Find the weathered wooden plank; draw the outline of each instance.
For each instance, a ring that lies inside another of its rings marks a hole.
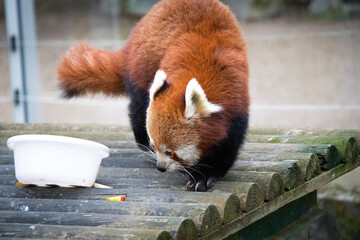
[[[140,178],[119,178],[111,177],[101,176],[96,179],[96,182],[102,184],[116,188],[136,189],[143,188],[154,189],[158,189],[177,190],[182,191],[186,190],[187,179],[183,177],[165,178],[152,179]]]
[[[0,164],[0,176],[1,174],[8,175],[14,175],[15,173],[14,165],[12,164]]]
[[[115,188],[139,189],[142,188],[156,189],[179,190],[186,190],[186,185],[187,179],[182,177],[168,178],[151,179],[139,178],[125,178],[103,177],[101,176],[96,179],[96,182],[101,184]],[[3,185],[14,186],[18,182],[15,175],[0,175],[0,181]]]
[[[308,180],[315,176],[319,175],[321,172],[320,161],[317,155],[313,153],[290,152],[273,153],[261,152],[241,152],[238,158],[239,160],[250,161],[273,161],[294,160],[298,160],[298,164],[302,171],[305,175],[305,180]]]
[[[189,199],[184,200],[179,198],[183,197],[179,194],[184,192],[182,191],[168,191],[170,192],[174,192],[174,195],[170,196],[167,196],[168,188],[166,188],[165,183],[161,182],[162,180],[166,180],[166,178],[172,179],[170,178],[172,177],[167,177],[164,175],[157,175],[156,170],[154,171],[149,169],[149,171],[144,173],[146,174],[144,175],[140,175],[137,173],[124,173],[123,177],[121,177],[122,175],[118,175],[115,171],[113,176],[101,176],[100,174],[100,178],[102,178],[106,180],[113,181],[115,182],[115,187],[120,187],[127,188],[127,184],[129,184],[129,182],[122,182],[118,183],[115,181],[121,181],[128,175],[136,179],[131,179],[130,182],[137,184],[141,183],[138,178],[152,179],[154,179],[151,175],[151,174],[155,174],[155,177],[159,177],[158,185],[159,187],[164,189],[163,191],[155,189],[155,184],[153,189],[148,189],[147,191],[149,192],[139,192],[145,190],[140,188],[139,189],[139,185],[134,188],[129,187],[129,192],[127,200],[129,202],[133,201],[146,202],[156,201],[159,200],[180,202],[183,201],[193,201],[197,202],[198,198],[196,196],[201,193],[193,193],[196,195],[183,195],[184,197]],[[118,147],[122,149],[117,152],[115,152],[115,154],[112,158],[114,159],[108,162],[112,162],[113,166],[118,166],[116,167],[123,166],[121,167],[127,166],[132,168],[136,168],[136,166],[137,165],[130,165],[132,164],[131,160],[136,158],[138,155],[143,160],[147,161],[144,156],[145,156],[143,153],[136,150],[132,144],[126,144],[121,147]],[[229,224],[223,225],[226,226],[233,223],[237,221],[240,218],[236,216],[242,213],[240,212],[228,218],[230,220],[225,220],[226,218],[226,214],[230,214],[233,210],[227,210],[226,205],[229,201],[233,203],[229,205],[229,209],[235,209],[240,208],[241,211],[241,209],[240,198],[239,200],[240,195],[239,193],[239,197],[233,194],[231,196],[229,192],[226,198],[222,197],[221,204],[219,201],[215,206],[220,216],[220,218],[223,216],[222,224],[223,223],[227,222]],[[68,194],[67,191],[69,190],[82,191],[83,189],[66,189],[61,193],[61,191],[58,191],[58,188],[54,188],[48,189],[42,188],[40,189],[45,189],[44,194],[45,195],[40,195],[40,193],[35,193],[41,188],[33,188],[33,195],[30,194],[30,197],[34,198],[35,194],[41,198],[45,198],[46,194],[49,194],[46,196],[49,196],[55,193],[45,193],[47,190],[47,192],[55,190],[57,194],[63,194],[75,198],[82,198],[87,196],[85,195],[89,193],[92,194],[97,194],[94,196],[87,197],[89,198],[93,198],[99,197],[97,198],[102,199],[106,196],[102,195],[103,194],[107,192],[102,191],[98,192],[95,191],[99,189],[84,189],[85,190],[96,190],[93,192],[76,192]],[[160,238],[160,234],[164,239],[168,238],[172,238],[174,232],[176,232],[176,228],[175,230],[163,231],[158,235]],[[129,161],[126,164],[128,165],[117,165],[116,159],[123,159],[123,157],[124,156],[128,156]],[[24,196],[28,195],[29,197],[29,192],[27,192],[27,188],[17,187],[17,189],[20,189],[17,193],[20,196]],[[2,190],[5,190],[16,189],[15,187],[11,186],[4,186],[5,188],[1,188],[2,186],[0,186],[0,195],[4,195],[9,193],[2,193]],[[216,193],[214,192],[210,193],[208,193],[210,197],[204,195],[204,200],[209,202],[207,203],[211,203],[211,196]],[[116,193],[121,193],[119,192],[123,189],[110,189],[107,193],[115,194]],[[9,171],[5,169],[2,170],[4,170],[3,174],[8,175],[9,179],[14,179],[14,176],[10,176],[11,172],[9,176]],[[327,163],[328,165],[326,156],[323,156],[322,162],[323,164],[323,168]],[[269,151],[275,154],[275,155],[279,154],[283,154],[287,153],[287,151],[281,152],[279,153],[275,151],[271,150]],[[224,180],[224,184],[227,184],[227,186],[223,185],[224,189],[228,189],[232,187],[225,181]],[[297,163],[301,169],[306,169],[300,164],[303,162],[297,161]],[[241,217],[246,217],[250,214],[250,216],[253,211],[251,211]],[[311,179],[310,181],[304,184],[307,185],[311,190],[312,185],[308,185],[308,183],[312,181]],[[279,198],[276,198],[272,201],[270,203],[274,201],[279,201],[277,200],[283,196],[282,194]],[[178,184],[179,188],[175,187],[174,190],[181,190],[180,184],[179,186]],[[114,148],[118,148],[117,142],[116,144],[112,145]],[[57,196],[57,198],[62,198],[66,199],[66,197],[61,196]],[[130,193],[134,191],[138,192],[134,194],[136,195],[130,194]],[[197,232],[193,230],[195,229],[190,227],[190,231]],[[167,186],[169,182],[176,180],[169,180],[166,184]],[[259,208],[255,210],[262,209],[262,205]],[[189,230],[183,230],[184,233],[188,231]],[[302,188],[304,185],[302,185],[298,188]],[[23,193],[24,190],[26,190],[26,194]],[[236,203],[236,198],[238,199],[238,203]],[[190,192],[185,192],[183,193],[188,193],[193,194]],[[224,204],[225,201],[222,199],[226,199],[226,203]],[[218,184],[222,185],[223,183],[221,182]],[[109,173],[112,174],[112,173],[109,169]],[[165,193],[159,195],[158,193]],[[108,143],[112,144],[112,141]],[[180,227],[178,231],[179,233],[180,231]],[[202,219],[205,220],[210,220],[208,219]],[[249,222],[253,220],[252,218]],[[156,181],[158,179],[156,178],[155,178]],[[153,195],[157,195],[158,196],[153,196]],[[89,130],[91,135],[91,131]],[[121,154],[125,154],[123,156]],[[253,164],[256,162],[252,162]],[[146,187],[146,183],[144,186]],[[14,193],[10,193],[8,194],[12,194]],[[215,194],[219,194],[221,193],[217,193]],[[269,213],[265,213],[263,214],[267,214]],[[321,155],[318,156],[322,157]],[[194,236],[195,234],[191,235]],[[217,232],[217,230],[214,231]],[[118,170],[120,169],[115,169]],[[289,192],[285,193],[286,194]],[[148,198],[150,199],[145,199]],[[221,206],[220,208],[218,207]],[[225,205],[225,210],[224,208]],[[202,223],[204,222],[203,220]],[[192,224],[187,224],[190,225]],[[186,239],[188,238],[183,238]]]
[[[284,190],[283,182],[279,173],[273,172],[267,172],[247,171],[229,171],[222,180],[228,181],[251,182],[257,183],[263,191],[265,200],[269,201],[282,194]]]
[[[111,160],[107,158],[102,161],[102,166],[99,170],[99,177],[103,176],[125,178],[125,177],[138,178],[149,178],[162,179],[173,178],[175,174],[177,178],[183,178],[184,174],[178,173],[161,173],[155,169],[155,163],[143,159],[133,158],[112,158]],[[318,158],[315,154],[301,153],[286,153],[276,154],[256,153],[242,153],[240,159],[272,161],[270,160],[278,161],[286,159],[295,159],[299,160],[299,165],[302,169],[305,174],[305,179],[308,180],[313,177],[320,173],[320,167]],[[8,171],[15,168],[11,165],[0,165],[0,173],[1,175],[5,168]],[[112,164],[107,164],[111,161],[115,161]],[[113,166],[122,166],[122,168],[118,168]],[[106,167],[102,167],[105,165]]]
[[[355,137],[356,139],[360,139],[360,131],[358,130],[336,129],[313,129],[309,130],[303,129],[281,129],[271,128],[267,129],[261,128],[249,128],[247,132],[248,135],[284,135],[288,136],[305,135],[345,135],[350,136],[348,135]]]
[[[72,226],[60,225],[26,224],[12,223],[0,223],[0,236],[7,238],[27,238],[50,239],[62,239],[66,238],[77,239],[107,239],[130,240],[139,240],[137,239],[151,240],[156,239],[162,231],[160,230],[155,230],[123,228],[97,227]]]
[[[13,155],[13,150],[12,150],[6,146],[5,147],[5,143],[3,146],[0,146],[0,155],[9,155],[9,156]]]
[[[215,184],[215,186],[211,189],[207,191],[214,192],[225,192],[234,193],[238,195],[240,202],[240,206],[242,211],[247,212],[259,206],[263,203],[264,199],[264,195],[262,190],[261,189],[256,183],[244,182],[230,182],[220,181]]]
[[[112,167],[99,167],[98,178],[135,178],[158,179],[168,179],[181,178],[180,182],[186,181],[185,173],[175,172],[167,172],[163,173],[159,172],[156,168],[132,168]],[[13,175],[15,174],[15,168],[13,164],[3,165],[0,164],[0,174],[4,174]]]
[[[256,143],[248,142],[243,146],[242,150],[246,152],[266,152],[270,153],[289,152],[300,152],[311,153],[316,152],[323,153],[328,148],[328,144],[316,145],[305,144],[285,143]]]
[[[223,220],[223,224],[226,224],[234,220],[242,215],[242,212],[241,205],[239,197],[235,194],[231,194],[227,200],[225,204],[224,211]]]
[[[194,222],[190,219],[185,219],[181,224],[177,232],[176,237],[177,240],[197,240],[199,237],[199,231],[197,227]]]
[[[314,154],[307,154],[301,157],[300,155],[299,157],[295,159],[295,160],[299,161],[297,163],[301,169],[301,170],[304,175],[305,181],[307,181],[316,176],[320,174],[321,174],[321,168],[320,161],[318,155]]]
[[[180,179],[180,181],[181,185],[184,181],[187,181],[188,177],[186,173],[174,172],[165,172],[163,173],[159,171],[155,168],[126,168],[114,167],[110,168],[106,167],[100,167],[98,175],[99,178],[103,177],[112,178],[136,178],[157,179]]]
[[[312,153],[316,154],[319,158],[322,169],[327,170],[332,168],[340,164],[340,160],[339,153],[337,149],[334,145],[328,145],[324,144],[320,145],[300,144],[288,144],[266,143],[248,143],[243,146],[243,151],[250,152],[266,152],[270,153],[287,152],[297,152]]]
[[[177,190],[183,190],[186,183],[184,176],[179,173],[161,173],[155,169],[141,168],[100,168],[97,180],[99,183],[119,188],[161,188],[165,189],[170,188]],[[242,174],[238,174],[235,172],[229,172],[223,180],[256,182],[259,183],[265,194],[265,199],[269,201],[281,193],[279,181],[275,181],[277,177],[270,173],[244,172]],[[14,175],[14,167],[11,165],[0,165],[0,174]],[[13,185],[17,182],[13,176],[4,177],[0,175],[0,179],[5,178],[7,179],[2,179],[9,184]],[[137,179],[127,179],[129,178],[139,178]]]
[[[131,132],[125,131],[112,132],[94,131],[89,132],[73,131],[46,130],[36,129],[32,129],[28,130],[21,130],[17,131],[9,130],[5,130],[0,132],[0,145],[6,145],[7,139],[13,136],[27,134],[40,134],[55,135],[72,137],[90,140],[95,141],[99,141],[105,139],[117,141],[118,140],[122,140],[124,141],[133,139],[133,135]]]
[[[167,231],[164,231],[162,232],[158,235],[157,240],[172,240],[174,239],[171,234],[171,233]]]
[[[0,176],[0,181],[1,185],[12,186],[16,186],[14,185],[18,182],[15,176],[16,175],[8,175],[3,174],[1,175]]]
[[[202,222],[203,213],[209,205],[189,203],[188,204],[182,203],[167,203],[163,202],[159,203],[155,202],[132,202],[128,201],[122,202],[118,202],[95,200],[71,200],[49,199],[28,199],[6,198],[2,198],[0,201],[0,210],[9,211],[20,211],[53,212],[69,212],[86,213],[117,214],[124,215],[159,216],[181,217],[193,219],[198,225]]]
[[[114,168],[112,167],[132,168],[155,168],[156,166],[156,160],[152,159],[145,155],[139,155],[137,156],[127,157],[111,156],[102,160],[101,165],[103,167],[109,167]]]
[[[0,184],[0,198],[18,198],[35,199],[39,198],[48,199],[59,199],[90,200],[104,200],[109,197],[126,194],[126,201],[137,202],[153,202],[158,203],[162,202],[193,203],[198,203],[208,205],[213,204],[220,209],[223,205],[224,206],[227,200],[232,193],[216,192],[200,192],[178,191],[174,191],[155,189],[104,189],[82,188],[73,189],[65,188],[55,188],[33,187],[4,186]]]
[[[349,135],[248,135],[246,139],[250,142],[265,143],[291,143],[314,144],[329,144],[334,145],[338,149],[342,162],[351,161],[359,155],[359,149],[355,138]]]
[[[136,142],[132,139],[128,141],[118,141],[100,140],[99,142],[109,147],[110,148],[134,148],[138,149],[138,146]]]
[[[110,155],[113,156],[129,157],[143,155],[143,156],[154,157],[151,153],[147,151],[143,151],[137,148],[110,148]]]
[[[14,164],[14,159],[12,155],[1,155],[0,153],[0,165],[5,165]]]
[[[90,124],[64,124],[58,123],[54,124],[48,123],[35,124],[33,123],[29,124],[29,123],[25,124],[15,123],[0,123],[0,132],[9,131],[25,131],[29,132],[34,131],[45,132],[50,131],[73,132],[110,132],[126,132],[130,133],[131,131],[129,127],[117,125],[112,125]]]
[[[277,172],[281,177],[283,181],[284,187],[286,190],[290,190],[303,183],[305,180],[300,168],[297,163],[297,160],[283,160],[285,161],[277,162],[251,161],[236,161],[231,169],[239,171],[248,171],[271,172]]]
[[[353,137],[350,137],[347,141],[346,143],[345,150],[343,148],[339,149],[341,150],[340,155],[344,150],[343,158],[344,162],[352,161],[356,161],[356,159],[360,154],[360,146],[359,148],[360,142],[356,142],[358,141]]]
[[[121,141],[132,141],[134,138],[132,132],[129,127],[110,125],[80,124],[82,125],[64,124],[24,124],[0,123],[0,138],[8,135],[10,134],[1,134],[4,132],[11,132],[15,135],[22,133],[46,133],[50,132],[69,133],[79,132],[88,133],[96,132],[103,133],[114,133],[118,134],[121,133],[125,135],[125,138]],[[360,139],[360,132],[355,130],[313,130],[309,131],[296,129],[295,130],[281,129],[276,129],[250,128],[248,131],[248,136],[255,135],[284,135],[288,136],[299,135],[350,135],[356,138],[356,139]],[[101,140],[109,141],[110,139],[103,137]],[[119,137],[120,138],[113,141],[117,141],[123,139]]]
[[[132,168],[155,168],[156,164],[156,160],[150,158],[146,156],[139,155],[139,156],[133,155],[135,156],[127,157],[121,157],[117,156],[105,158],[102,160],[101,165],[103,167],[113,167]],[[0,165],[5,164],[3,165],[14,164],[14,158],[11,152],[11,155],[1,155],[0,153]]]
[[[9,223],[36,224],[58,225],[87,226],[94,226],[118,228],[138,228],[151,230],[154,229],[164,230],[166,229],[171,230],[178,229],[181,224],[185,219],[181,217],[157,216],[147,216],[125,215],[94,213],[64,212],[56,212],[34,211],[26,211],[25,210],[19,211],[0,211],[1,216],[0,223]]]
[[[360,165],[360,157],[356,160],[345,164],[341,164],[338,166],[326,172],[324,172],[320,175],[315,177],[302,185],[296,188],[286,192],[278,197],[271,201],[267,202],[256,209],[242,216],[226,225],[224,225],[218,230],[209,235],[203,237],[200,239],[215,240],[225,238],[233,234],[255,222],[267,215],[281,208],[287,204],[318,189],[320,187],[328,183],[346,173],[352,170]]]
[[[200,236],[205,236],[212,232],[217,230],[218,229],[222,226],[222,221],[219,213],[217,209],[214,205],[210,205],[205,211],[203,220],[199,230],[200,234]]]

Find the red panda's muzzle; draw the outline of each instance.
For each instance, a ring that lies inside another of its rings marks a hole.
[[[165,172],[166,171],[166,167],[161,164],[157,163],[156,166],[157,170],[161,172]]]

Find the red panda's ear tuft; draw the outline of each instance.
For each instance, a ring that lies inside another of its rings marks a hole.
[[[213,113],[219,112],[223,109],[220,105],[209,102],[204,91],[198,82],[194,77],[193,79],[191,79],[186,88],[185,99],[185,117],[189,119],[192,118],[201,117],[205,117]]]
[[[162,70],[158,70],[155,75],[153,83],[150,88],[149,90],[149,94],[150,102],[151,102],[162,92],[166,90],[169,86],[169,85],[166,80],[167,77],[164,71]]]

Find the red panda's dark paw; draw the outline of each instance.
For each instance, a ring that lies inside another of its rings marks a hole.
[[[190,191],[202,192],[206,191],[214,186],[217,181],[217,178],[213,177],[209,177],[208,179],[200,179],[195,183],[193,179],[190,179],[187,184],[186,187],[187,190]]]

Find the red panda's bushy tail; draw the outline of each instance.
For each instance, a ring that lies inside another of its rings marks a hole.
[[[115,96],[125,94],[125,85],[123,77],[124,73],[124,60],[122,51],[112,52],[101,50],[95,48],[86,43],[81,43],[70,49],[59,65],[57,69],[60,86],[63,90],[63,96],[67,98],[88,93],[102,93],[106,95]]]

